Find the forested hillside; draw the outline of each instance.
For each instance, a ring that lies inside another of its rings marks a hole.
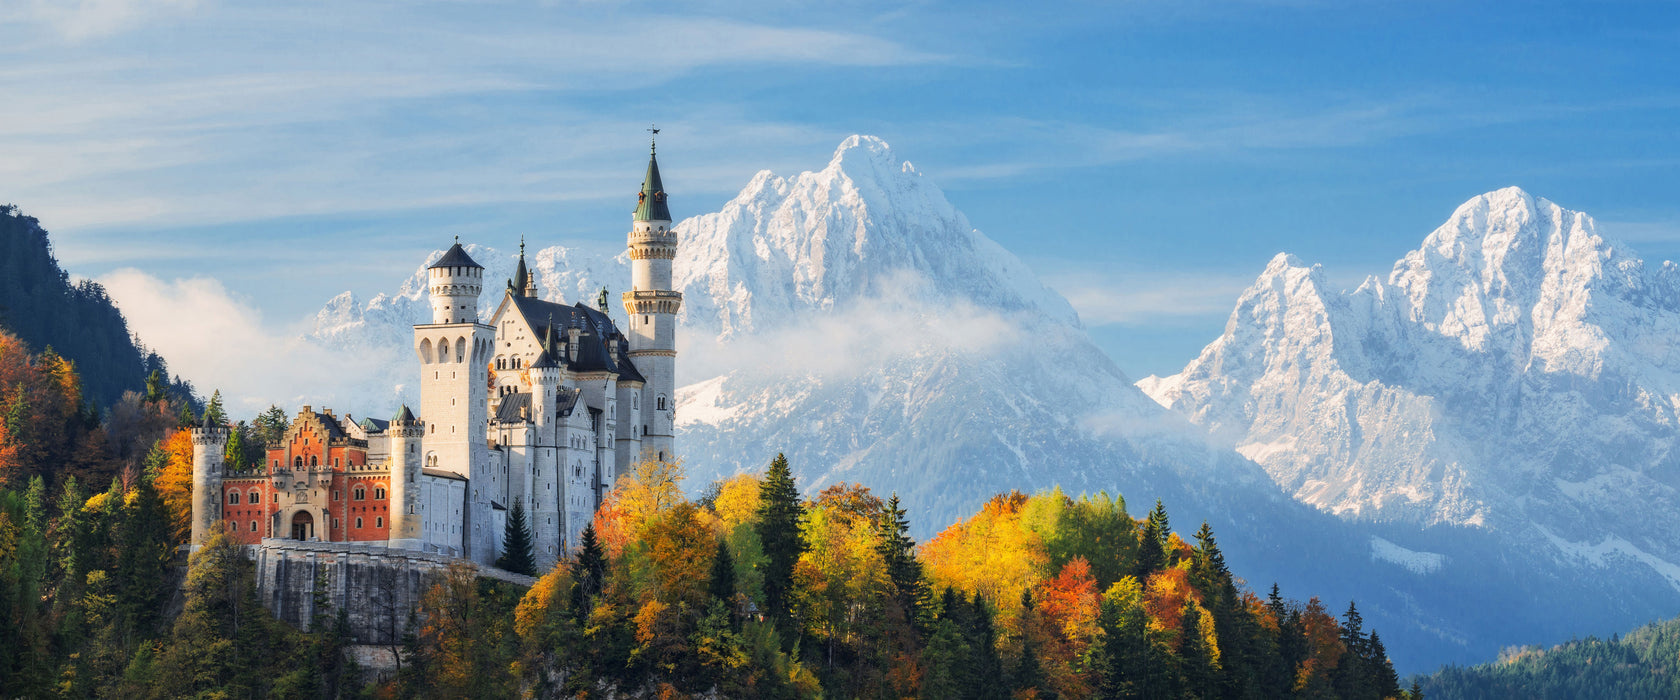
[[[80,407],[80,379],[71,363],[0,333],[0,379],[29,401],[12,403],[0,430],[0,697],[474,697],[683,697],[715,691],[724,697],[1066,698],[1403,698],[1382,643],[1351,604],[1339,619],[1315,598],[1304,603],[1246,590],[1228,570],[1213,531],[1203,523],[1190,541],[1174,533],[1163,503],[1136,521],[1118,496],[1007,493],[918,547],[897,497],[882,498],[861,485],[836,484],[805,500],[785,459],[715,484],[696,502],[684,497],[681,464],[646,461],[620,477],[573,556],[527,590],[480,578],[466,567],[440,578],[424,596],[397,672],[380,677],[351,665],[343,624],[302,631],[279,624],[259,605],[246,552],[221,537],[196,553],[183,573],[176,552],[188,536],[192,447],[186,427],[196,422],[234,423],[226,459],[247,466],[285,424],[285,411],[274,407],[249,421],[231,421],[214,395],[200,416],[156,382],[146,394],[129,393],[103,420]],[[510,520],[502,566],[530,571],[529,535],[517,507]]]
[[[82,378],[83,392],[90,403],[103,409],[119,401],[125,391],[142,391],[152,372],[169,377],[163,358],[146,350],[130,332],[126,322],[101,285],[90,280],[72,283],[53,255],[47,232],[35,218],[22,214],[16,206],[0,204],[0,325],[38,352],[50,347],[59,355],[75,363]],[[174,387],[182,396],[191,396],[190,386],[183,384]]]
[[[1605,640],[1590,636],[1546,649],[1527,647],[1508,649],[1496,662],[1470,667],[1449,667],[1417,681],[1430,700],[1515,698],[1605,700],[1609,699],[1680,698],[1680,618],[1643,626],[1626,635]]]

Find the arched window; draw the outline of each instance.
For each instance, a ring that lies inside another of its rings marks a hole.
[[[381,528],[384,526],[382,517],[376,517],[376,521],[375,526],[377,528]]]
[[[248,494],[247,502],[250,504],[255,504],[259,503],[259,493],[253,491]]]
[[[318,456],[311,455],[310,460],[310,466],[318,466]]]
[[[430,364],[433,360],[432,347],[432,343],[430,339],[423,339],[419,349],[423,364]]]
[[[299,456],[295,458],[295,462],[294,466],[299,467],[303,467],[303,457]]]
[[[657,397],[657,410],[666,410],[666,397],[662,394]]]
[[[360,516],[355,519],[355,527],[359,529],[363,527],[363,520]]]
[[[465,361],[467,358],[467,347],[464,337],[457,338],[455,348],[455,357],[457,361]]]
[[[240,504],[240,493],[237,491],[233,491],[228,494],[228,504],[232,505],[236,505]]]
[[[257,532],[258,526],[258,521],[252,520],[250,523],[250,531],[254,533]]]
[[[382,487],[376,487],[374,490],[374,500],[382,500],[386,498],[386,490]]]
[[[359,501],[365,499],[365,489],[359,486],[354,489],[353,494],[353,499]]]

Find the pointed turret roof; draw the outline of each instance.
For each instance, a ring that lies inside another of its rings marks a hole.
[[[510,287],[514,290],[516,294],[524,294],[530,279],[525,260],[525,244],[522,236],[520,248],[519,258],[514,276],[510,283]]]
[[[458,236],[453,246],[436,262],[429,266],[429,268],[454,267],[466,267],[483,269],[483,266],[474,261],[466,252],[459,242]]]
[[[646,175],[639,195],[634,217],[634,221],[670,221],[671,217],[669,212],[657,163],[656,152],[650,152],[650,158]]]
[[[415,421],[414,416],[405,403],[396,414],[391,419],[391,423],[406,423]]]

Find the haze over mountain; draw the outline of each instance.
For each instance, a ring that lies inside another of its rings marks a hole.
[[[722,210],[681,221],[675,285],[685,294],[679,350],[679,444],[690,469],[692,490],[721,475],[763,468],[776,453],[785,452],[808,490],[844,479],[899,494],[924,519],[914,524],[924,537],[1000,491],[1050,489],[1122,492],[1138,513],[1158,496],[1165,499],[1183,533],[1207,518],[1218,532],[1234,567],[1257,577],[1254,586],[1317,591],[1335,608],[1354,597],[1405,671],[1485,658],[1505,644],[1551,640],[1582,629],[1630,627],[1680,602],[1664,578],[1623,568],[1605,580],[1581,577],[1586,562],[1535,555],[1486,525],[1488,512],[1446,462],[1412,469],[1408,489],[1377,498],[1372,487],[1302,487],[1315,478],[1261,469],[1279,463],[1200,414],[1168,411],[1144,394],[1092,343],[1065,299],[1041,283],[1020,260],[981,234],[914,168],[873,137],[854,137],[844,142],[824,169],[785,178],[762,171]],[[363,378],[345,391],[356,410],[391,411],[415,369],[408,326],[427,317],[423,265],[398,293],[363,301],[341,294],[318,314],[313,338],[329,346],[390,355],[390,374]],[[530,256],[544,298],[595,305],[599,288],[608,287],[612,312],[629,279],[623,261],[555,246]],[[1390,390],[1369,400],[1395,402],[1394,421],[1436,431],[1435,410]],[[1289,499],[1288,491],[1310,499],[1344,491],[1369,497],[1360,508],[1318,508]],[[513,255],[474,246],[489,281],[512,276]],[[1256,289],[1291,289],[1289,258],[1279,259]],[[1453,514],[1409,519],[1383,514],[1403,501],[1409,511]],[[1422,371],[1400,367],[1418,357],[1399,354],[1380,367],[1391,374]],[[1284,297],[1274,305],[1288,319],[1306,312]],[[1145,387],[1160,393],[1172,380],[1145,380]],[[1560,612],[1552,602],[1565,596],[1578,603]],[[1191,421],[1215,427],[1215,442]],[[1182,380],[1186,395],[1202,385]]]

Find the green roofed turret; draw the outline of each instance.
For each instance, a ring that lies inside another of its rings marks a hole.
[[[641,190],[638,195],[638,203],[634,217],[634,221],[670,221],[671,219],[657,163],[656,152],[650,154],[650,160]]]

